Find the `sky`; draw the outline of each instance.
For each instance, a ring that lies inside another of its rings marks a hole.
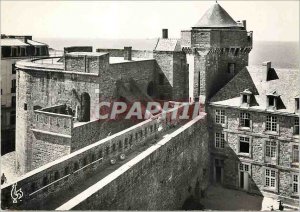
[[[169,37],[179,38],[181,30],[189,29],[194,26],[208,8],[213,5],[216,1],[164,1],[160,2],[152,1],[124,1],[120,2],[116,1],[20,1],[5,1],[1,0],[1,33],[22,35],[26,34],[41,38],[109,38],[121,39],[152,38],[156,38],[161,36],[161,28],[169,28]],[[254,36],[256,40],[269,41],[299,41],[299,1],[217,1],[231,16],[235,20],[247,20],[247,31],[254,31]]]

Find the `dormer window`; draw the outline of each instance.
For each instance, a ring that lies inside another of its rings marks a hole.
[[[273,106],[275,107],[276,106],[275,103],[275,97],[273,96],[269,96],[268,99],[269,105],[270,107]]]
[[[250,106],[250,98],[252,94],[252,93],[249,89],[245,89],[244,91],[240,93],[241,95],[241,106],[248,107]]]
[[[279,96],[281,96],[275,91],[272,92],[268,94],[267,95],[267,109],[269,109],[276,110]]]
[[[242,103],[248,103],[248,95],[243,95],[242,98]]]

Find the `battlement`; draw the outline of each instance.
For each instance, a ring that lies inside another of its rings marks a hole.
[[[99,74],[101,69],[102,70],[106,70],[108,68],[109,64],[109,54],[105,53],[85,52],[73,52],[69,53],[65,53],[64,58],[64,63],[65,71],[71,71],[89,73]]]
[[[71,135],[72,130],[73,126],[73,117],[71,114],[67,114],[67,109],[68,109],[66,105],[57,105],[59,106],[54,106],[38,110],[34,110],[34,113],[36,118],[33,131],[38,132],[51,133],[49,132],[55,133],[59,133],[59,135],[64,136],[70,137]]]

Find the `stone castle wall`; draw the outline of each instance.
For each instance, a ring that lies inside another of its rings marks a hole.
[[[198,200],[205,191],[208,186],[209,180],[209,168],[208,163],[209,159],[208,144],[207,140],[208,136],[206,128],[205,119],[198,119],[196,118],[165,138],[142,153],[134,159],[121,167],[117,170],[90,188],[67,202],[58,208],[58,210],[121,210],[177,210],[181,208],[186,200],[192,196]]]

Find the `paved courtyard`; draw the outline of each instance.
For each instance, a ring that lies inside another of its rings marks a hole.
[[[237,190],[228,189],[223,187],[219,185],[212,185],[207,189],[206,197],[201,199],[200,203],[205,207],[205,210],[221,210],[232,211],[236,210],[240,211],[244,210],[249,211],[271,211],[271,205],[275,211],[279,211],[278,208],[279,204],[278,201],[270,198],[256,195],[249,194],[245,192]],[[292,209],[285,206],[284,211]]]
[[[210,186],[204,199],[201,199],[201,204],[205,206],[205,210],[225,210],[229,211],[236,210],[253,210],[260,211],[262,208],[263,197],[261,196],[246,194],[248,193],[236,190],[227,189],[217,185],[214,185]]]

